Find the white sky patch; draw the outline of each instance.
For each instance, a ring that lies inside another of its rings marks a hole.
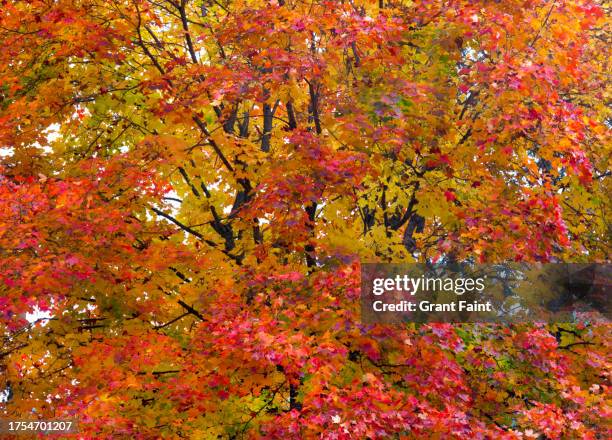
[[[59,131],[61,126],[57,123],[53,123],[44,131],[47,136],[47,141],[51,143],[52,142],[56,140],[61,136],[60,131]]]
[[[164,201],[166,205],[171,207],[171,211],[173,214],[177,214],[181,206],[181,202],[178,200],[181,200],[179,196],[175,190],[172,190],[168,192],[164,198]]]
[[[57,123],[53,123],[46,128],[43,132],[46,136],[47,142],[51,143],[61,137],[60,129],[61,125]],[[15,149],[14,147],[7,146],[5,147],[0,147],[0,159],[10,157],[14,155]],[[41,145],[38,143],[34,143],[32,146],[43,149],[41,150],[48,154],[54,151],[50,146],[46,145]]]
[[[42,311],[37,307],[30,313],[26,313],[26,320],[31,323],[38,321],[40,321],[41,325],[44,326],[48,323],[48,321],[52,316],[49,311]]]

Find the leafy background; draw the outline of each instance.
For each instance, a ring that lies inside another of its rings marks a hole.
[[[200,0],[53,0],[3,1],[0,17],[0,332],[1,410],[3,418],[76,418],[83,438],[609,438],[610,325],[591,321],[553,326],[409,325],[405,327],[361,324],[359,313],[359,262],[476,261],[609,262],[610,128],[609,2],[592,0],[402,1]]]

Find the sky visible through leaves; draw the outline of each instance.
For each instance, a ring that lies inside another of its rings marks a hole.
[[[607,263],[610,258],[610,3],[602,0],[312,0],[3,0],[0,9],[0,386],[0,419],[77,419],[79,432],[55,437],[94,439],[489,439],[610,439],[610,325],[595,318],[561,324],[404,324],[363,324],[359,311],[361,263],[510,262]]]

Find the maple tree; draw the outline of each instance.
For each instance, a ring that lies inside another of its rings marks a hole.
[[[363,325],[359,315],[359,261],[404,262],[475,258],[479,262],[520,261],[608,261],[610,170],[609,4],[593,0],[408,1],[182,0],[3,0],[0,21],[0,322],[1,417],[77,418],[81,438],[609,438],[610,327],[606,324],[512,325]]]

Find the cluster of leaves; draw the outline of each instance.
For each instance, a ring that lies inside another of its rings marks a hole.
[[[310,1],[284,0],[3,0],[0,21],[0,333],[0,415],[4,418],[77,418],[82,438],[610,438],[610,328],[608,324],[492,326],[479,325],[363,326],[359,316],[359,261],[402,262],[471,259],[477,261],[609,261],[610,170],[609,4],[595,0]]]

